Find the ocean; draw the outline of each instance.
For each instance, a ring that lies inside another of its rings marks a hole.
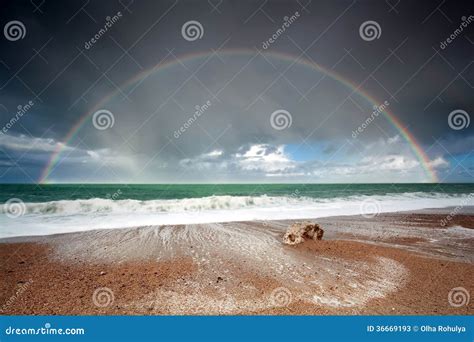
[[[43,235],[104,228],[108,229],[166,224],[184,224],[257,220],[296,219],[325,217],[339,215],[356,215],[363,214],[369,217],[384,212],[473,205],[474,183],[464,184],[167,184],[92,184],[22,185],[8,184],[0,185],[0,238],[30,235]]]

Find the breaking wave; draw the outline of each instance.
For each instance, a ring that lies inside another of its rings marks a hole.
[[[183,224],[258,220],[295,219],[348,215],[369,214],[361,212],[361,208],[378,211],[376,213],[433,208],[439,208],[463,205],[472,205],[473,194],[452,194],[417,192],[410,193],[364,196],[352,196],[322,199],[296,196],[212,196],[199,198],[158,200],[135,200],[129,199],[117,200],[100,198],[77,200],[65,200],[37,203],[25,203],[24,215],[13,219],[8,217],[6,204],[0,205],[0,237],[27,235],[39,235],[104,228],[120,228],[150,225]]]
[[[194,211],[192,212],[221,210],[236,210],[248,208],[268,208],[281,207],[282,209],[301,206],[305,207],[315,205],[338,207],[339,205],[360,202],[369,199],[380,202],[395,201],[403,202],[408,201],[419,201],[426,200],[436,202],[446,200],[458,200],[471,195],[448,195],[441,193],[407,193],[381,196],[352,196],[344,198],[317,199],[306,197],[288,196],[277,197],[265,196],[213,196],[198,198],[167,200],[116,200],[99,198],[80,200],[65,200],[40,203],[25,203],[26,209],[26,214],[41,214],[50,215],[54,214],[71,215],[97,213],[168,213]],[[6,213],[6,205],[0,205],[0,213]]]

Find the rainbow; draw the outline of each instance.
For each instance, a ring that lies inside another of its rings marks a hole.
[[[95,105],[90,111],[85,113],[68,132],[61,143],[59,143],[42,172],[38,182],[41,183],[46,183],[50,174],[53,172],[60,159],[65,148],[87,122],[89,118],[115,96],[119,93],[118,90],[112,92]],[[264,55],[301,66],[307,67],[322,73],[339,82],[367,101],[373,106],[378,106],[379,102],[367,93],[360,89],[360,85],[355,85],[351,81],[344,78],[335,72],[324,68],[320,65],[310,60],[279,52],[263,52]],[[416,157],[430,182],[438,182],[437,174],[431,165],[430,159],[412,134],[392,112],[385,110],[382,113],[392,125],[396,129],[409,145],[415,157]],[[190,54],[170,61],[160,62],[154,66],[139,73],[119,87],[122,89],[143,81],[150,76],[154,74],[182,63],[189,62],[197,59],[210,58],[215,52],[210,53],[206,51]],[[247,49],[226,49],[218,51],[220,55],[238,56],[236,55],[251,56],[255,55],[255,50]]]

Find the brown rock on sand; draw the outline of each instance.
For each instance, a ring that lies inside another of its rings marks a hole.
[[[308,220],[304,222],[298,222],[291,225],[285,234],[283,239],[283,243],[290,245],[295,245],[304,242],[306,239],[321,240],[323,236],[324,231],[318,224],[309,222]]]

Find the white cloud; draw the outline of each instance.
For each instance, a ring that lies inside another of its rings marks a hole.
[[[398,155],[392,154],[393,155],[370,156],[362,159],[362,164],[357,166],[362,169],[369,172],[373,171],[382,170],[388,170],[407,171],[419,166],[419,162],[413,158],[402,155]]]
[[[255,144],[248,146],[242,146],[237,153],[227,155],[221,150],[215,150],[208,153],[204,153],[193,158],[188,158],[182,159],[179,163],[182,167],[193,168],[200,170],[210,169],[217,170],[236,170],[242,172],[257,172],[266,175],[270,175],[274,173],[286,173],[296,168],[297,164],[285,153],[283,145],[279,146],[274,146],[267,144]]]
[[[256,144],[251,146],[245,153],[236,153],[234,156],[234,161],[240,169],[250,171],[261,171],[267,173],[277,173],[290,170],[297,167],[297,163],[293,160],[285,153],[283,145],[275,147],[268,144]]]
[[[16,136],[7,134],[0,134],[0,147],[7,151],[8,154],[20,153],[25,155],[24,159],[28,159],[28,153],[31,159],[33,155],[37,161],[37,154],[42,152],[48,155],[57,151],[63,152],[62,159],[62,163],[72,164],[76,163],[81,164],[92,162],[93,163],[99,163],[119,165],[130,165],[130,158],[116,153],[109,149],[86,150],[78,147],[74,147],[66,145],[51,138],[41,138],[24,135],[20,135]]]
[[[428,163],[431,165],[429,166],[436,168],[444,168],[449,167],[449,162],[445,160],[445,159],[441,157],[438,157]]]
[[[388,138],[387,143],[390,144],[398,143],[400,141],[400,137],[398,134],[393,137]]]
[[[10,150],[19,151],[26,152],[24,151],[47,152],[53,152],[59,149],[71,150],[72,148],[66,146],[62,143],[50,138],[42,138],[32,137],[24,135],[15,136],[7,134],[0,134],[0,147]]]
[[[386,140],[384,146],[385,153],[381,153],[381,150],[366,150],[363,157],[359,159],[352,158],[349,162],[348,157],[341,161],[333,160],[329,161],[317,160],[295,161],[290,154],[285,151],[285,145],[256,144],[241,146],[237,153],[227,154],[222,150],[216,150],[202,154],[194,158],[187,158],[180,161],[180,165],[197,170],[213,170],[237,175],[243,178],[248,177],[251,173],[252,177],[269,177],[277,179],[299,180],[306,181],[310,180],[327,182],[338,181],[384,182],[389,180],[396,181],[422,181],[426,179],[426,175],[423,170],[420,163],[409,149],[403,149],[404,145],[396,137],[390,138],[393,142],[389,145]],[[432,167],[444,167],[449,165],[443,158],[439,157],[430,162]],[[398,143],[398,153],[392,152],[396,149]]]
[[[212,152],[204,153],[194,158],[187,158],[183,159],[179,162],[180,166],[188,168],[194,168],[198,170],[219,169],[224,169],[226,166],[226,162],[222,160],[223,152],[222,150],[213,150]]]
[[[206,155],[206,156],[211,158],[214,157],[218,157],[222,155],[223,153],[223,151],[221,150],[215,150],[210,152],[204,155]]]
[[[90,150],[86,152],[92,159],[96,160],[100,160],[100,155],[99,153],[95,151],[90,151]]]

